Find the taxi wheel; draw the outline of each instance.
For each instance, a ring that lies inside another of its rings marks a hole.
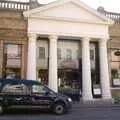
[[[65,105],[62,103],[57,103],[56,105],[55,103],[54,112],[58,115],[63,114],[65,111]]]

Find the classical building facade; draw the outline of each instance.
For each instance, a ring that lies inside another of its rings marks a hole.
[[[57,1],[47,5],[34,9],[24,12],[25,19],[28,19],[28,50],[27,73],[27,79],[36,79],[36,75],[37,74],[36,68],[40,68],[37,63],[38,59],[37,53],[37,45],[43,53],[44,51],[41,46],[42,42],[46,40],[47,49],[49,54],[44,57],[50,58],[46,60],[48,64],[44,64],[43,68],[47,66],[48,72],[48,86],[55,91],[58,91],[58,81],[62,83],[61,87],[74,87],[73,82],[78,80],[82,79],[82,97],[85,101],[89,100],[93,100],[92,90],[92,86],[93,82],[91,79],[91,71],[94,70],[92,79],[100,78],[98,82],[100,85],[102,97],[105,100],[110,100],[111,98],[109,79],[108,63],[107,56],[107,42],[109,38],[108,31],[108,26],[113,22],[102,15],[101,15],[96,11],[90,8],[84,4],[77,0],[60,0],[62,1]],[[99,62],[97,65],[96,61],[92,64],[93,60],[90,60],[90,43],[93,48],[97,46],[95,50],[92,49],[91,52],[99,51],[99,56],[95,60],[99,58]],[[59,49],[59,53],[64,60],[57,59],[57,49]],[[74,53],[75,49],[79,51],[78,54],[79,60]],[[70,75],[69,72],[76,69],[76,74],[71,72]],[[62,76],[63,74],[69,74],[67,76]],[[77,74],[80,74],[80,68],[81,70],[81,76]],[[94,71],[100,71],[97,73]],[[64,55],[60,54],[63,53],[64,51]],[[71,74],[70,81],[69,77]],[[59,73],[59,78],[57,77]],[[43,78],[40,78],[40,82],[41,80]]]
[[[0,69],[1,73],[1,77],[6,78],[17,78],[39,80],[41,83],[46,84],[55,91],[63,91],[73,93],[77,93],[81,94],[84,101],[93,101],[97,94],[103,100],[111,100],[110,76],[108,60],[107,53],[107,44],[109,40],[109,33],[111,34],[109,30],[109,26],[113,25],[113,21],[96,11],[92,9],[78,0],[62,0],[58,1],[45,5],[41,5],[37,3],[37,0],[31,0],[30,3],[25,3],[5,1],[0,1],[0,22],[0,49],[1,55],[0,59],[1,65]]]

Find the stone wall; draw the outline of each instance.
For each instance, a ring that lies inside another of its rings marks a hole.
[[[23,17],[23,13],[19,11],[5,10],[0,10],[0,78],[2,74],[2,70],[3,64],[2,66],[3,58],[3,44],[6,43],[11,43],[22,44],[22,69],[21,74],[22,78],[25,78],[25,74],[24,74],[26,71],[26,65],[25,61],[27,56],[26,57],[27,45],[27,20]]]
[[[18,40],[26,40],[27,36],[27,20],[24,19],[22,12],[10,11],[8,11],[4,10],[6,11],[1,10],[0,13],[0,39],[7,40],[5,39]]]
[[[112,25],[109,27],[109,32],[110,38],[108,44],[108,48],[109,48],[113,47],[111,48],[119,47],[120,49],[120,24],[118,23],[116,23]]]

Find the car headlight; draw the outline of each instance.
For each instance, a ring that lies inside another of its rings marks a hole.
[[[72,99],[70,98],[67,99],[69,100],[67,101],[72,102]]]

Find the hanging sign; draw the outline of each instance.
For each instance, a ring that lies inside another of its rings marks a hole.
[[[114,55],[119,56],[120,56],[120,51],[116,51],[114,54]]]

